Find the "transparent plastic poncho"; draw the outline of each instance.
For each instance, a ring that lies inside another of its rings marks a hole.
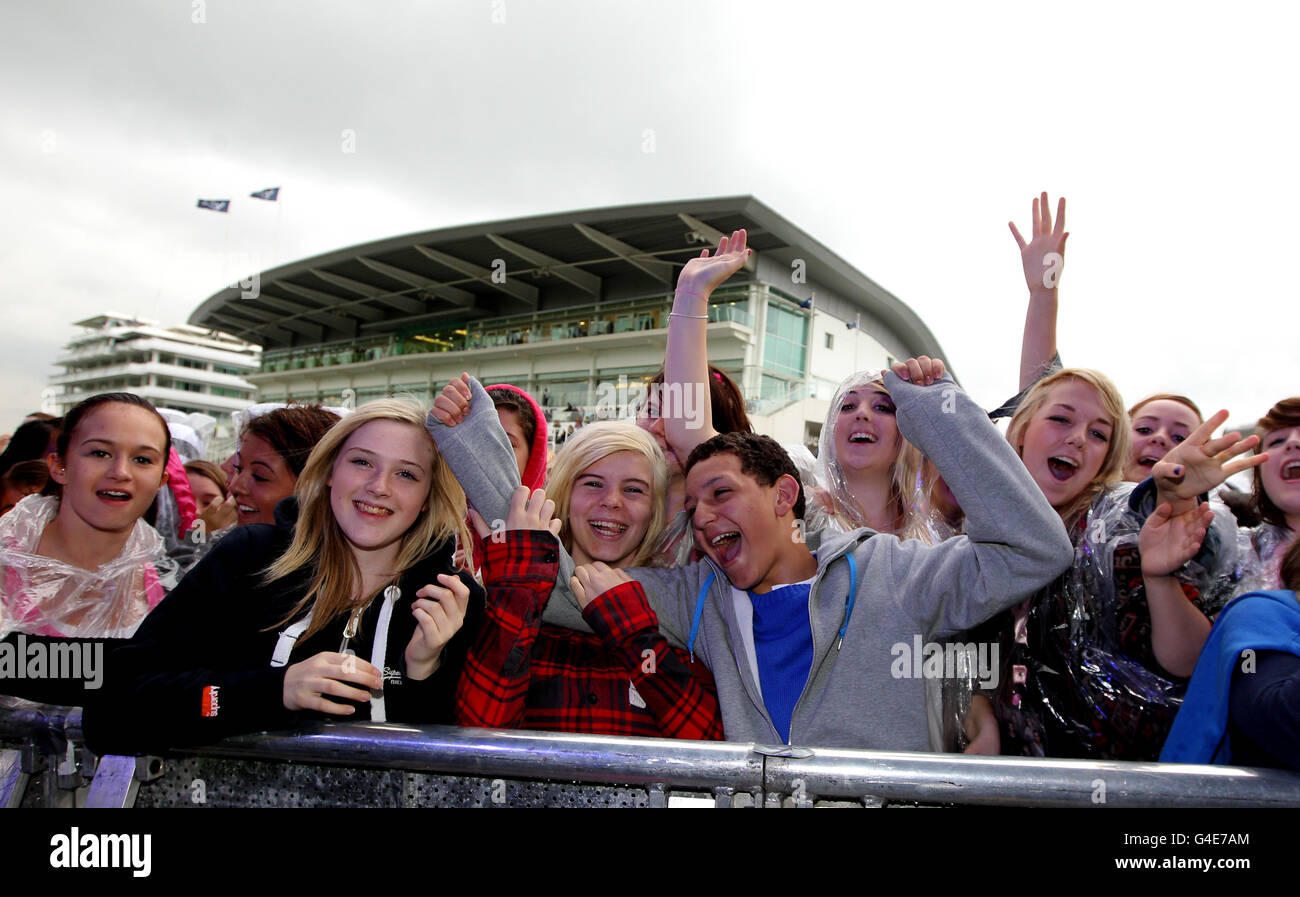
[[[142,520],[138,520],[119,556],[91,572],[36,553],[43,531],[58,513],[59,498],[29,495],[0,520],[0,639],[16,631],[42,635],[93,638],[125,638],[133,634],[140,622],[177,582],[177,566],[166,554],[163,538]]]
[[[1240,560],[1241,592],[1264,590],[1275,590],[1281,588],[1279,567],[1282,557],[1295,535],[1288,530],[1271,523],[1265,522],[1254,528],[1240,528],[1237,532],[1237,542]]]
[[[840,407],[847,393],[880,383],[884,372],[864,371],[851,376],[839,385],[831,402],[821,431],[814,475],[816,488],[809,494],[807,517],[809,531],[827,528],[842,531],[871,527],[861,507],[849,487],[847,475],[840,461],[835,444],[835,433]],[[897,534],[901,538],[919,538],[932,545],[929,505],[920,470],[921,455],[904,439],[900,439],[899,461],[911,456],[915,470],[899,488],[904,497],[903,504],[904,526]]]
[[[993,696],[1002,736],[1002,754],[1136,760],[1156,760],[1182,701],[1187,680],[1169,674],[1157,662],[1151,640],[1151,624],[1137,547],[1144,516],[1128,508],[1133,484],[1123,484],[1098,494],[1088,513],[1070,529],[1076,555],[1072,567],[1026,602],[986,623],[974,636],[997,642],[1002,669]],[[1176,573],[1184,594],[1211,620],[1239,588],[1239,562],[1230,511],[1220,505],[1199,554]]]
[[[170,408],[162,407],[157,409],[168,425],[173,446],[184,463],[202,458],[216,430],[216,418],[200,412],[184,412]]]

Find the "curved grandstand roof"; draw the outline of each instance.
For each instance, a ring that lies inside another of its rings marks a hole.
[[[900,357],[911,354],[943,355],[935,336],[909,307],[787,220],[750,195],[590,209],[454,227],[405,235],[350,247],[261,272],[258,296],[242,299],[240,286],[227,287],[207,299],[190,315],[189,324],[221,330],[271,349],[340,341],[423,325],[522,314],[657,293],[670,294],[681,264],[734,229],[745,227],[756,255],[789,271],[794,259],[805,260],[808,283],[801,288],[831,292],[829,305],[819,291],[817,306],[850,321],[856,311],[882,324],[884,343]]]

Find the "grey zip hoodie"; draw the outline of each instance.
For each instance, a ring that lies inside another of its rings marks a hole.
[[[824,747],[929,751],[925,684],[912,657],[917,645],[962,632],[1029,597],[1071,565],[1074,551],[1061,522],[1019,459],[983,413],[949,377],[923,388],[886,373],[884,382],[896,406],[899,430],[937,466],[966,513],[966,533],[933,546],[867,530],[823,534],[808,604],[814,654],[809,678],[792,714],[789,743]],[[665,636],[675,645],[687,646],[715,675],[727,740],[781,743],[760,694],[746,594],[734,590],[721,570],[708,560],[670,569],[634,568],[625,572],[642,583]],[[428,428],[474,506],[489,521],[504,518],[518,477],[513,455],[490,400],[475,380],[470,416],[452,429],[429,417]],[[574,561],[563,551],[559,575],[543,619],[572,629],[587,630],[569,583]],[[701,615],[692,641],[693,619],[698,607]],[[856,566],[856,585],[849,567]]]

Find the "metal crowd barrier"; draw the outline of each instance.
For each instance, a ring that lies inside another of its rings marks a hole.
[[[79,710],[27,704],[14,706],[3,699],[0,708],[0,782],[0,806],[647,806],[778,807],[801,806],[1103,806],[1184,807],[1300,806],[1300,774],[1270,770],[1173,764],[1052,760],[789,747],[726,742],[699,742],[387,724],[318,723],[294,732],[247,735],[162,757],[94,757],[82,745]]]

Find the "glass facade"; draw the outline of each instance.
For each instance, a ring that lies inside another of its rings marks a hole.
[[[804,316],[774,303],[768,303],[764,350],[764,368],[774,373],[801,379],[805,373],[807,320]]]

